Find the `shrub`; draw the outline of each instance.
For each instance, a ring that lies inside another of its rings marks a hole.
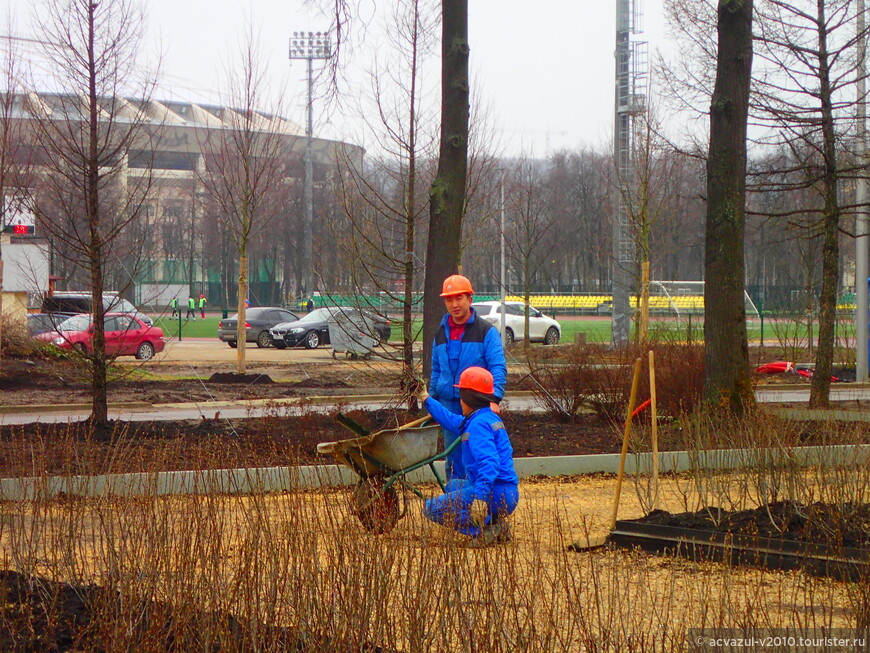
[[[565,349],[565,355],[559,360],[534,357],[529,360],[530,373],[533,383],[531,387],[537,399],[554,418],[564,421],[572,420],[582,410],[592,410],[602,419],[617,422],[624,421],[631,388],[634,362],[639,356],[643,362],[636,405],[650,397],[648,351],[654,351],[658,413],[663,415],[676,416],[693,410],[701,398],[704,374],[704,348],[701,344],[667,343],[656,343],[646,347],[631,345],[615,351],[602,345],[575,345]]]
[[[0,354],[5,356],[10,355],[30,355],[37,347],[37,342],[30,335],[26,322],[8,313],[0,313],[0,333],[2,333],[2,339],[0,339]]]

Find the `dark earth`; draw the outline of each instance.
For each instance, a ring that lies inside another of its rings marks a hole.
[[[0,475],[17,475],[121,472],[323,463],[334,462],[315,451],[317,443],[349,438],[354,435],[332,417],[314,411],[287,418],[276,403],[273,416],[232,420],[221,418],[219,409],[209,408],[202,419],[170,422],[146,422],[112,423],[107,433],[96,432],[86,424],[36,424],[0,427]],[[336,396],[336,414],[340,409],[369,430],[395,426],[415,419],[423,413],[408,413],[400,403],[401,397],[374,370],[348,379],[328,370],[314,370],[309,366],[300,380],[281,380],[257,371],[240,380],[231,371],[219,371],[206,378],[142,378],[138,370],[120,369],[121,376],[110,383],[109,402],[142,401],[154,404],[224,400],[273,399]],[[517,457],[618,452],[622,429],[591,414],[579,414],[572,423],[558,423],[544,413],[505,412],[503,416]],[[69,361],[52,359],[35,362],[26,359],[4,358],[0,386],[0,405],[49,404],[87,404],[91,395],[87,371]],[[392,394],[396,394],[380,411],[353,411],[341,406],[340,396],[351,394]]]
[[[333,462],[316,452],[317,443],[354,437],[331,416],[312,411],[288,418],[276,403],[271,417],[228,420],[220,416],[220,408],[204,409],[202,419],[170,422],[122,422],[110,424],[108,430],[96,431],[86,423],[0,426],[0,475],[74,474],[287,465]],[[113,366],[109,402],[138,401],[153,404],[203,402],[221,400],[274,399],[336,396],[336,413],[341,410],[370,430],[399,425],[417,418],[423,413],[408,413],[396,388],[396,381],[374,366],[358,369],[351,374],[325,366],[309,366],[252,369],[240,380],[230,364],[211,364],[207,376],[192,376],[190,366],[162,364],[145,373],[138,366]],[[602,419],[591,413],[580,413],[568,422],[543,412],[520,412],[507,410],[502,414],[517,457],[619,453],[624,425]],[[8,356],[3,358],[0,379],[0,406],[44,404],[90,404],[89,371],[79,363],[61,358],[34,359]],[[783,422],[781,433],[794,446],[832,442],[822,423]],[[351,394],[384,394],[391,397],[378,412],[348,411],[340,397]],[[662,451],[686,448],[679,423],[661,423],[658,445]],[[527,378],[511,373],[509,388],[529,388]],[[649,423],[648,415],[641,415],[638,433]]]
[[[653,511],[636,522],[723,533],[739,534],[808,543],[819,543],[856,548],[867,548],[870,544],[870,505],[832,504],[817,502],[807,506],[790,501],[779,501],[758,508],[739,511],[728,511],[715,507],[706,508],[698,511],[674,514],[660,510]]]
[[[292,634],[288,629],[240,619],[225,611],[201,612],[140,596],[132,599],[115,590],[96,586],[73,585],[4,569],[0,574],[0,650],[43,653],[88,651],[94,653],[138,649],[176,651],[272,650],[293,651],[300,653],[340,650],[325,636],[307,632],[304,637]],[[357,650],[369,653],[386,653],[383,648],[364,642]],[[117,624],[126,624],[119,633]]]
[[[274,417],[224,420],[216,410],[200,420],[177,422],[112,423],[106,432],[95,431],[88,423],[0,427],[0,475],[78,474],[279,465],[333,462],[316,453],[316,444],[354,436],[332,417],[313,412],[285,418],[276,404]],[[240,380],[229,367],[192,379],[189,366],[160,365],[161,376],[132,367],[113,368],[109,402],[143,401],[155,404],[319,396],[355,394],[389,393],[396,383],[372,370],[350,377],[315,369],[256,369]],[[8,570],[0,572],[0,650],[54,651],[103,650],[105,614],[129,609],[110,588],[74,586]],[[643,519],[651,523],[806,541],[827,541],[853,547],[870,547],[870,506],[799,505],[783,502],[757,510],[727,513],[717,508],[675,515],[657,510]],[[137,630],[132,641],[165,643],[166,650],[219,650],[222,645],[252,651],[267,638],[288,650],[328,650],[329,642],[306,637],[307,646],[280,629],[258,625],[253,629],[225,612],[176,614],[167,604],[149,600],[137,606]],[[505,411],[503,415],[517,457],[619,452],[623,425],[604,421],[587,412],[566,423],[546,414]],[[91,390],[86,369],[67,360],[4,357],[0,385],[0,406],[89,403]],[[397,392],[382,410],[372,412],[341,410],[369,430],[405,423],[420,415],[403,411]],[[824,426],[817,423],[782,422],[794,446],[828,441]],[[662,425],[660,446],[664,450],[684,447],[678,423]],[[511,377],[509,387],[523,388],[523,377]],[[204,633],[221,633],[218,640],[203,641]]]

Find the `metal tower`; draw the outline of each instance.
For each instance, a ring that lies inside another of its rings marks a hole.
[[[634,128],[637,116],[646,110],[648,63],[647,42],[631,40],[631,35],[642,33],[642,0],[616,0],[615,100],[614,156],[617,175],[618,194],[613,236],[612,311],[612,341],[615,346],[623,346],[629,342],[630,314],[630,297],[636,275],[637,261],[637,252],[632,214],[632,198],[634,194]]]

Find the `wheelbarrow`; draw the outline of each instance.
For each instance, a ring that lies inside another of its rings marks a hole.
[[[422,499],[425,498],[420,490],[407,480],[407,474],[428,465],[443,492],[446,485],[435,468],[434,462],[445,458],[460,442],[459,437],[446,449],[439,452],[438,442],[441,428],[428,416],[395,428],[381,430],[350,439],[333,442],[324,442],[317,445],[318,452],[332,456],[340,463],[355,471],[360,478],[351,495],[351,509],[367,530],[377,533],[388,533],[406,513],[407,506],[404,493],[397,492],[397,488],[409,490]],[[339,422],[358,433],[363,432],[359,426],[340,416]]]

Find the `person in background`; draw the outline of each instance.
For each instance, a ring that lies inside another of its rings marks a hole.
[[[201,319],[205,319],[205,307],[208,302],[204,294],[199,294],[199,308],[201,316]]]
[[[444,494],[426,501],[423,513],[428,519],[474,538],[476,546],[510,541],[511,537],[507,518],[516,508],[519,501],[518,478],[514,467],[512,445],[501,418],[489,407],[495,398],[493,375],[484,368],[472,366],[463,371],[456,387],[459,391],[462,414],[458,416],[429,395],[423,383],[417,391],[417,396],[423,406],[442,427],[462,440],[455,450],[459,451],[468,479],[453,479],[446,485]]]
[[[493,403],[498,404],[504,396],[507,373],[505,357],[499,332],[494,326],[482,319],[478,319],[475,310],[471,307],[474,291],[469,280],[461,275],[452,275],[444,281],[441,296],[444,300],[447,311],[436,332],[434,340],[429,388],[432,397],[448,410],[456,415],[462,416],[458,384],[461,374],[467,369],[474,366],[485,368],[494,378]],[[447,480],[466,476],[458,446],[446,459]],[[449,446],[456,437],[447,429],[443,429],[445,448]]]
[[[187,310],[186,319],[191,319],[196,320],[196,305],[195,298],[189,295],[188,302],[188,306]]]
[[[306,305],[306,311],[310,313],[314,310],[314,305],[313,301],[311,297],[310,296],[307,300]]]
[[[172,316],[173,318],[179,315],[178,306],[178,299],[177,297],[173,297],[170,304],[172,309]]]

